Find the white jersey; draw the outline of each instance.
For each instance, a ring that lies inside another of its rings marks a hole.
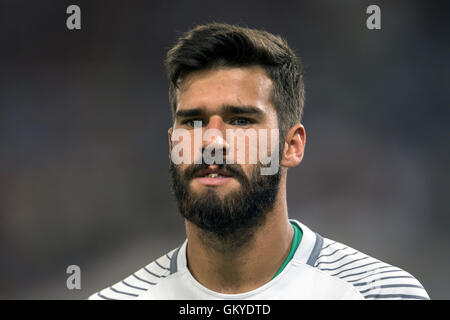
[[[173,250],[144,267],[123,280],[90,296],[89,299],[104,300],[153,299],[184,299],[188,300],[203,299],[306,299],[361,299],[429,299],[428,294],[418,280],[408,273],[401,269],[380,261],[340,243],[322,237],[296,220],[289,220],[301,228],[303,235],[300,244],[293,257],[280,274],[270,281],[262,286],[249,292],[236,294],[225,294],[212,291],[198,282],[192,275],[187,267],[186,254],[187,239],[180,247]]]

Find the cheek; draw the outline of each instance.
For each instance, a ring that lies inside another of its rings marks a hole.
[[[233,163],[240,165],[245,166],[257,163],[258,159],[258,140],[256,136],[242,135],[244,136],[237,137],[235,142],[231,144],[230,150],[232,155]]]
[[[279,132],[278,128],[271,128],[265,129],[249,129],[242,134],[231,138],[231,136],[226,139],[229,146],[227,161],[232,159],[232,163],[237,164],[244,165],[267,164],[272,154],[278,154],[279,144]]]
[[[248,164],[242,164],[244,165],[240,165],[241,172],[243,172],[247,181],[251,181],[253,177],[257,171],[259,167],[258,165]]]
[[[172,132],[171,143],[170,156],[173,161],[178,165],[185,164],[189,165],[201,161],[202,153],[202,129],[189,130],[177,128]]]
[[[185,175],[187,167],[187,165],[174,165],[172,162],[172,165],[177,176],[177,178],[179,182],[183,182],[185,179]]]

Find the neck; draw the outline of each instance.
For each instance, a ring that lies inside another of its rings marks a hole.
[[[186,231],[188,240],[187,251],[188,268],[195,279],[206,287],[214,291],[224,293],[239,293],[251,291],[270,281],[289,253],[294,231],[288,220],[286,198],[285,179],[280,180],[280,188],[273,207],[267,214],[263,223],[250,232],[247,231],[248,236],[244,238],[238,237],[240,243],[235,243],[230,239],[225,240],[206,233],[193,224],[186,220]]]

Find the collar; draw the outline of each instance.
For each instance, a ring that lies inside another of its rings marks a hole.
[[[307,227],[298,221],[293,219],[289,219],[290,222],[295,224],[301,229],[303,234],[301,242],[292,259],[293,260],[313,266],[318,257],[323,244],[323,238],[318,234],[312,231]],[[170,274],[177,273],[175,272],[187,269],[187,260],[186,256],[187,238],[181,246],[176,249],[172,257],[170,265]]]

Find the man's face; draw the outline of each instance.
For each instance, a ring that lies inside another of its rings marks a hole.
[[[261,166],[259,157],[256,163],[249,163],[250,153],[255,151],[259,156],[261,146],[252,142],[249,137],[245,138],[245,148],[227,140],[227,130],[242,129],[242,135],[253,129],[259,138],[267,138],[268,143],[265,152],[270,155],[273,149],[270,142],[271,129],[278,130],[277,113],[269,101],[273,83],[262,68],[257,66],[241,68],[219,68],[191,73],[181,82],[177,98],[177,109],[173,127],[169,132],[169,140],[174,130],[183,129],[192,137],[190,141],[194,141],[194,129],[195,121],[201,121],[203,132],[213,129],[220,133],[207,136],[196,149],[194,143],[190,144],[192,157],[190,162],[177,165],[170,163],[172,189],[177,199],[179,208],[183,216],[201,228],[224,236],[243,229],[248,229],[262,222],[266,212],[274,203],[280,179],[280,170],[272,175],[261,175]],[[223,162],[208,164],[203,161],[195,165],[194,160],[203,155],[202,151],[212,146],[223,151]],[[244,156],[244,164],[238,161],[239,153]],[[234,164],[227,164],[226,159],[231,157]],[[170,141],[172,151],[175,144]],[[260,131],[268,134],[259,135]]]

